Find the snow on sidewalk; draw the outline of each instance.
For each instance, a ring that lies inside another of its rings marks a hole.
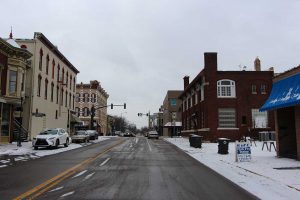
[[[17,143],[15,142],[8,144],[0,144],[0,169],[9,165],[13,164],[13,162],[20,161],[27,161],[27,160],[39,158],[45,156],[59,153],[67,151],[96,143],[106,140],[111,138],[112,137],[101,136],[96,140],[92,140],[88,143],[82,143],[78,144],[76,143],[72,143],[67,147],[63,147],[63,145],[59,146],[59,148],[55,149],[39,148],[39,150],[34,150],[31,142],[22,142],[22,147],[17,147]]]
[[[248,191],[261,199],[284,200],[300,199],[300,161],[284,158],[278,158],[273,148],[271,152],[267,151],[266,148],[262,151],[262,142],[256,142],[257,148],[254,144],[251,148],[252,154],[252,158],[251,162],[247,162],[239,163],[235,162],[235,143],[229,143],[229,154],[225,155],[218,154],[218,143],[203,143],[201,149],[190,147],[189,142],[187,138],[165,138],[165,140],[175,145],[197,160]],[[297,167],[297,169],[279,170],[273,168],[284,168],[288,168]]]

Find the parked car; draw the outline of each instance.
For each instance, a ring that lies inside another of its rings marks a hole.
[[[154,138],[159,139],[159,135],[157,131],[149,131],[148,134],[148,139]]]
[[[70,140],[69,135],[64,129],[60,128],[54,128],[50,129],[46,129],[41,132],[35,137],[33,139],[32,144],[35,150],[39,149],[37,148],[40,147],[53,147],[58,148],[58,146],[63,144],[66,147],[68,147]]]
[[[89,135],[91,140],[99,139],[98,138],[98,132],[95,130],[88,130],[86,131]]]
[[[80,143],[85,142],[85,143],[89,142],[90,138],[89,133],[88,135],[87,131],[83,130],[80,130],[76,131],[72,137],[72,142],[76,143]]]

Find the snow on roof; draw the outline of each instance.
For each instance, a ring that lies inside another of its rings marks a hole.
[[[19,48],[21,47],[16,43],[14,39],[10,38],[5,41],[14,47]]]

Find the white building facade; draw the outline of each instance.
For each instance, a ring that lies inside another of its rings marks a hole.
[[[16,41],[21,47],[26,49],[33,54],[31,60],[33,68],[29,69],[26,81],[26,91],[24,105],[24,115],[23,126],[28,130],[29,136],[29,140],[36,136],[39,132],[45,128],[63,128],[70,132],[70,128],[71,114],[75,106],[75,96],[77,75],[79,72],[58,49],[58,48],[51,43],[42,33],[34,33],[34,39],[16,39]]]

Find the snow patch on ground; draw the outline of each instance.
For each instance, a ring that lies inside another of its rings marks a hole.
[[[273,148],[271,152],[267,151],[266,148],[262,151],[262,142],[256,142],[257,147],[253,144],[251,148],[252,158],[251,162],[247,162],[239,163],[235,162],[235,143],[229,143],[229,154],[225,155],[218,154],[218,143],[203,143],[201,149],[190,147],[189,142],[187,138],[165,138],[165,140],[175,145],[191,156],[210,168],[222,175],[261,199],[272,199],[281,200],[300,199],[300,169],[278,170],[273,168],[292,167],[300,167],[300,162],[292,159],[282,158],[276,157],[276,153]]]
[[[39,150],[34,150],[31,142],[22,142],[22,146],[21,147],[17,147],[17,143],[15,142],[8,144],[0,144],[0,168],[2,168],[10,165],[14,163],[15,162],[21,161],[25,161],[38,158],[45,156],[59,153],[79,148],[85,146],[86,146],[106,140],[111,138],[112,137],[101,136],[96,140],[92,140],[88,143],[82,143],[80,144],[72,143],[67,147],[59,146],[59,148],[55,149],[39,148]]]

